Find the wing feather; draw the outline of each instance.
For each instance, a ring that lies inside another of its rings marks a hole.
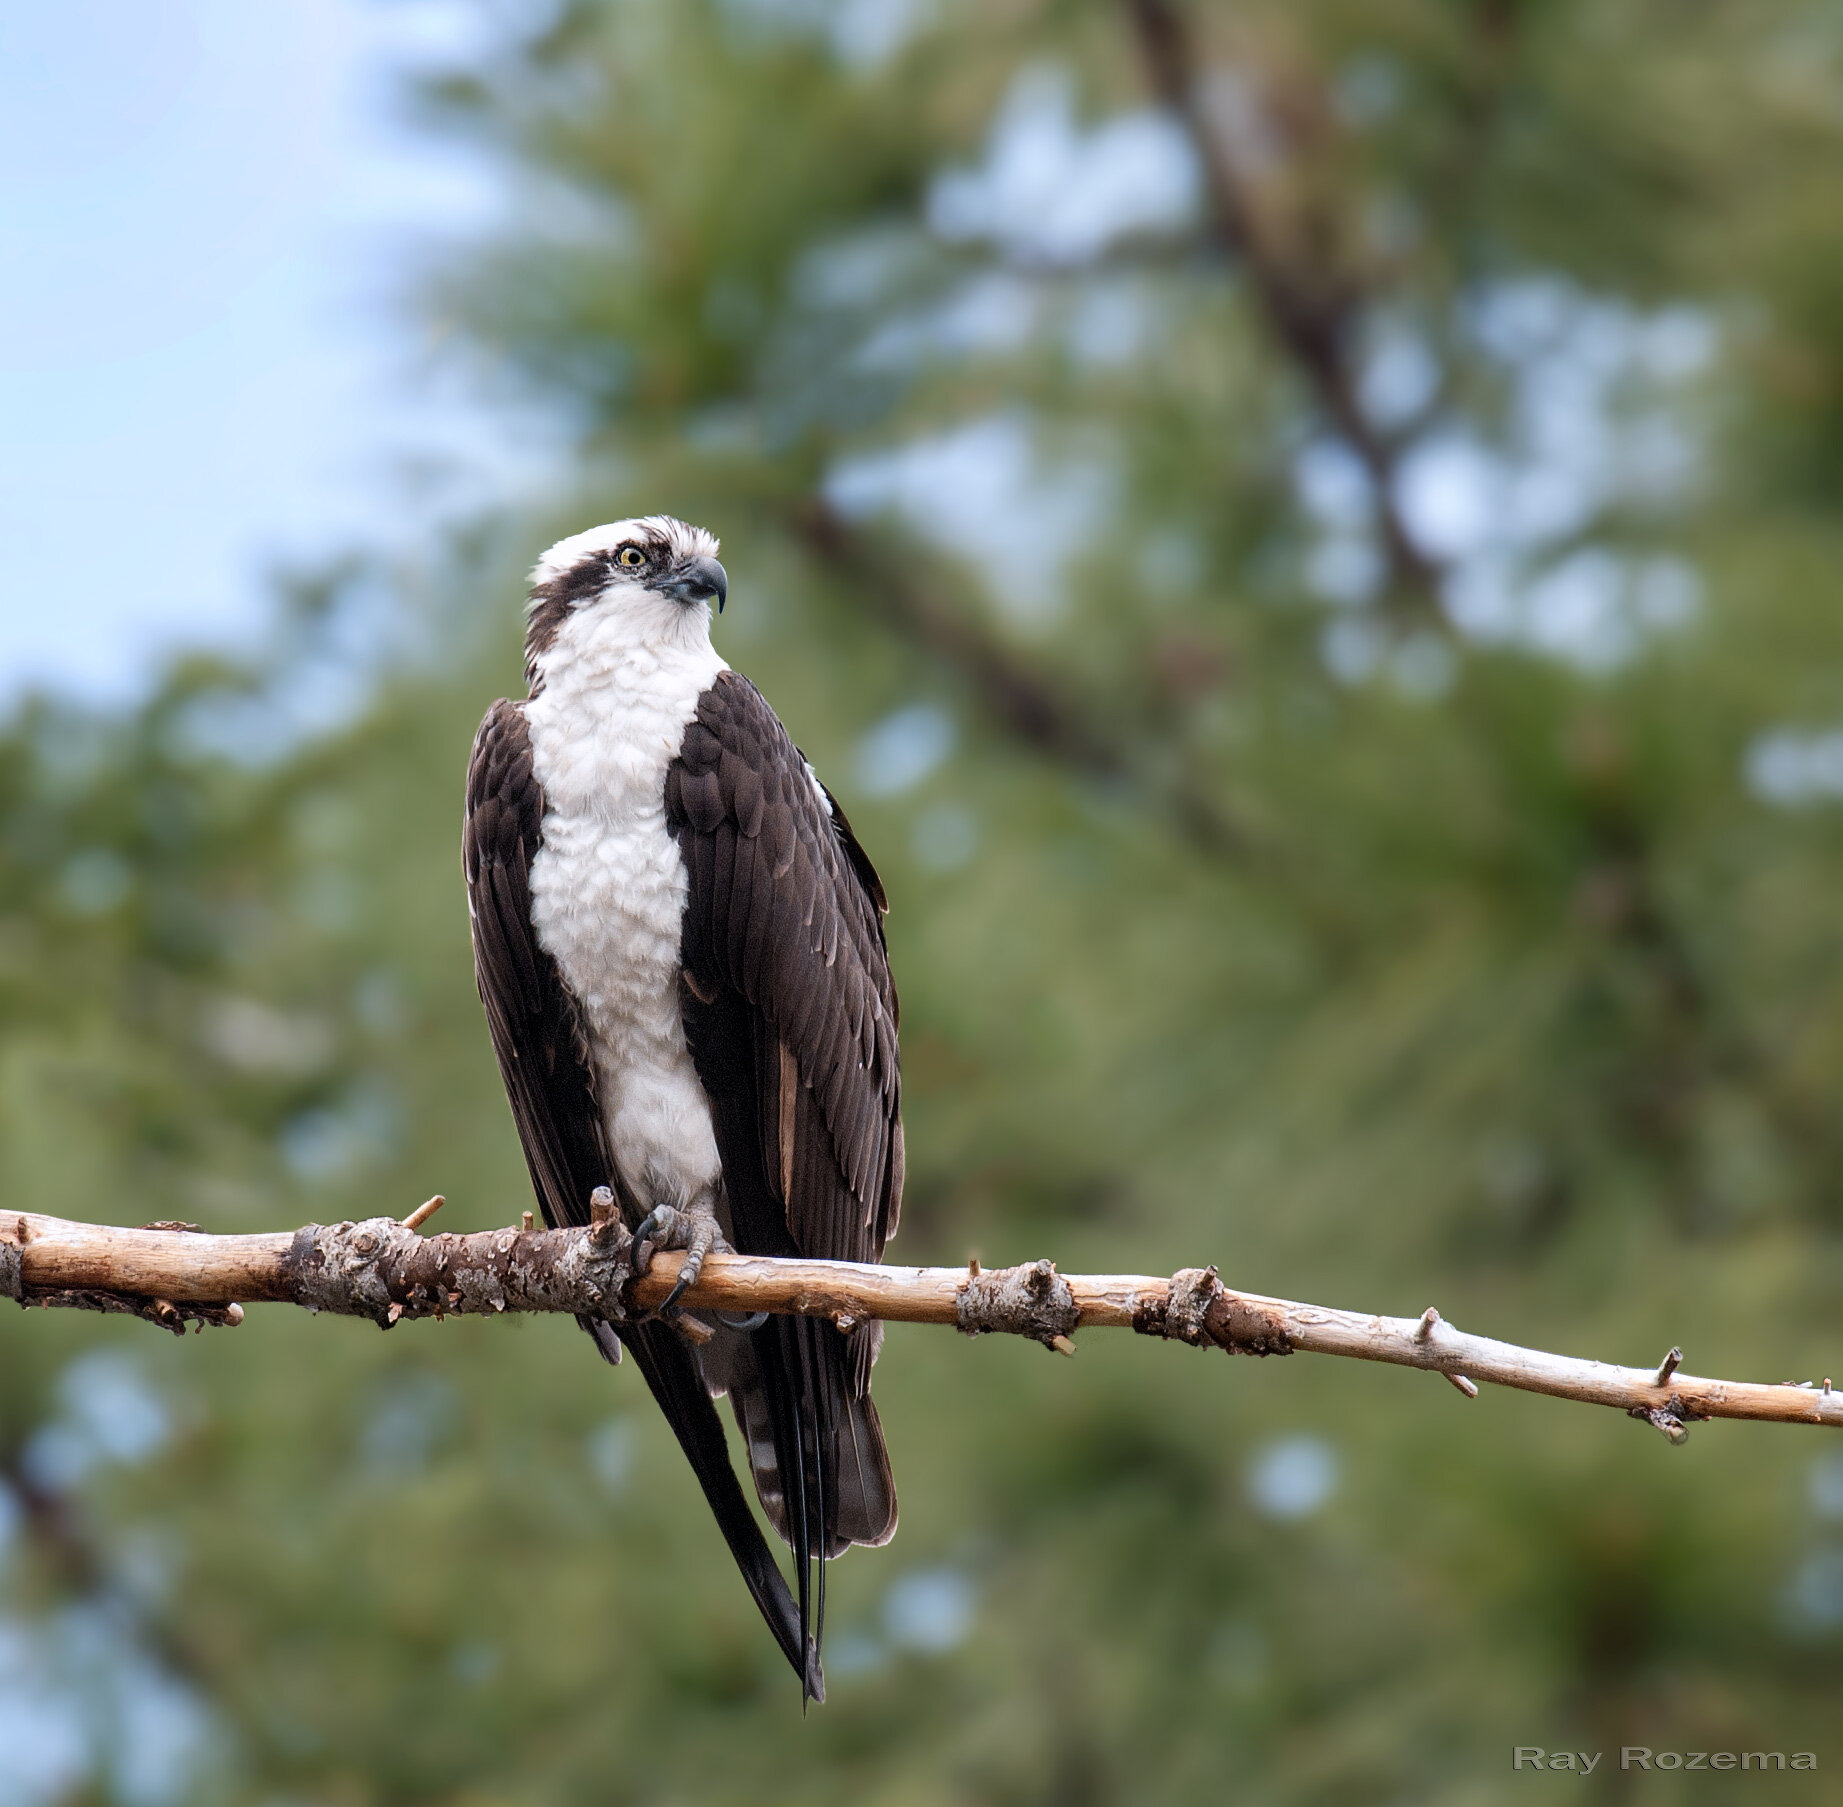
[[[882,888],[850,829],[760,694],[740,675],[725,671],[700,699],[666,788],[668,825],[680,840],[690,887],[681,949],[685,1032],[713,1111],[735,1239],[744,1252],[879,1260],[900,1196],[900,1086],[895,1037],[897,1005],[882,931]],[[853,1542],[885,1542],[897,1520],[894,1486],[868,1386],[877,1336],[783,1318],[752,1334],[753,1355],[732,1374],[730,1390],[746,1442],[756,1452],[771,1426],[774,1461],[755,1461],[758,1493],[800,1558],[828,1557]]]

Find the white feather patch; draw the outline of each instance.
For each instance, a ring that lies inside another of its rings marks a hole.
[[[542,842],[531,869],[532,921],[540,945],[556,959],[564,981],[581,1001],[600,1080],[612,1150],[622,1178],[644,1205],[665,1202],[684,1208],[720,1182],[721,1166],[706,1098],[686,1045],[679,1009],[679,951],[688,879],[664,816],[663,783],[700,696],[727,667],[708,641],[708,608],[691,608],[632,586],[619,585],[571,613],[538,663],[543,688],[526,706],[534,766],[547,798]]]

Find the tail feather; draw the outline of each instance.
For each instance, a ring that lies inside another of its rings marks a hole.
[[[729,1356],[725,1385],[741,1435],[758,1499],[771,1526],[791,1547],[793,1540],[789,1525],[786,1495],[779,1462],[775,1417],[751,1347],[739,1336],[740,1349]],[[707,1354],[705,1362],[707,1373],[712,1365]]]
[[[716,1359],[707,1351],[702,1359],[730,1397],[758,1496],[771,1525],[795,1551],[831,1558],[854,1544],[882,1545],[894,1534],[897,1520],[896,1489],[875,1405],[855,1382],[859,1352],[821,1320],[783,1319],[742,1339]],[[824,1509],[809,1512],[807,1537],[797,1535],[788,1505],[793,1449],[800,1449],[807,1494],[815,1502],[823,1492]],[[784,1392],[792,1395],[792,1409],[775,1409]]]
[[[879,1545],[889,1542],[897,1527],[897,1505],[892,1472],[876,1408],[868,1395],[842,1400],[835,1427],[837,1486],[833,1529],[840,1548],[850,1544]]]
[[[823,1643],[826,1597],[826,1560],[832,1553],[833,1487],[828,1484],[837,1472],[832,1456],[830,1397],[824,1383],[823,1356],[818,1347],[819,1334],[831,1332],[832,1326],[803,1316],[794,1320],[801,1357],[802,1408],[799,1421],[803,1440],[802,1457],[811,1459],[815,1512],[796,1555],[804,1571],[809,1567],[807,1552],[816,1557],[816,1597],[812,1631],[815,1647]]]
[[[791,1547],[796,1567],[796,1590],[801,1631],[818,1647],[823,1637],[826,1597],[825,1561],[849,1545],[836,1535],[838,1467],[832,1445],[831,1381],[828,1344],[839,1340],[830,1325],[804,1318],[778,1318],[716,1356],[706,1352],[707,1368],[721,1376],[740,1426],[758,1496],[770,1521]]]
[[[803,1569],[797,1606],[744,1495],[731,1461],[723,1428],[694,1357],[668,1324],[652,1322],[626,1325],[621,1334],[689,1460],[740,1571],[764,1619],[801,1681],[806,1698],[824,1702],[824,1682],[809,1604],[809,1583]]]

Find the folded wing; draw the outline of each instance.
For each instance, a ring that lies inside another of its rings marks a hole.
[[[681,998],[686,1038],[711,1105],[735,1242],[746,1253],[876,1261],[897,1224],[903,1171],[896,1003],[882,927],[883,890],[844,818],[761,695],[740,674],[724,671],[702,698],[666,781],[667,824],[678,839],[690,882],[681,943]],[[764,1507],[800,1559],[801,1620],[815,1623],[809,1565],[853,1544],[886,1542],[896,1527],[895,1487],[868,1383],[882,1326],[837,1327],[827,1321],[784,1316],[741,1340],[725,1338],[726,1381]]]

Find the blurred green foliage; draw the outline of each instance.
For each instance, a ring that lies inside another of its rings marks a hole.
[[[1694,1372],[1819,1378],[1834,1363],[1843,1230],[1843,615],[1837,607],[1843,396],[1843,31],[1827,6],[1398,0],[1283,6],[581,0],[532,21],[483,8],[484,49],[417,89],[430,128],[466,133],[508,173],[506,230],[432,279],[421,305],[494,381],[555,405],[580,453],[543,517],[480,521],[407,568],[359,560],[298,583],[266,664],[187,663],[124,716],[32,703],[0,738],[0,1158],[6,1199],[72,1216],[256,1230],[449,1199],[441,1228],[508,1222],[528,1199],[473,989],[456,849],[460,782],[473,725],[517,680],[519,573],[546,540],[599,519],[665,508],[722,533],[733,591],[718,643],[773,699],[883,867],[903,1013],[911,1176],[897,1256],[1159,1271],[1212,1259],[1253,1290],[1450,1319],[1538,1345],[1642,1363],[1680,1340]],[[94,1669],[71,1669],[91,1732],[36,1799],[500,1806],[570,1802],[1481,1802],[1563,1787],[1641,1801],[1764,1799],[1752,1780],[1619,1774],[1617,1747],[1820,1750],[1819,1775],[1773,1780],[1774,1800],[1839,1800],[1831,1704],[1843,1675],[1843,1456],[1804,1431],[1710,1425],[1681,1449],[1614,1415],[1308,1358],[1254,1366],[1090,1336],[1077,1362],[896,1326],[877,1374],[905,1510],[898,1541],[833,1570],[830,1703],[806,1717],[659,1422],[563,1321],[371,1328],[268,1310],[184,1345],[76,1313],[1,1317],[7,1681],[101,1642],[184,1692],[164,1723],[207,1727],[162,1769]],[[1511,1774],[1515,1744],[1609,1752],[1591,1783]]]

